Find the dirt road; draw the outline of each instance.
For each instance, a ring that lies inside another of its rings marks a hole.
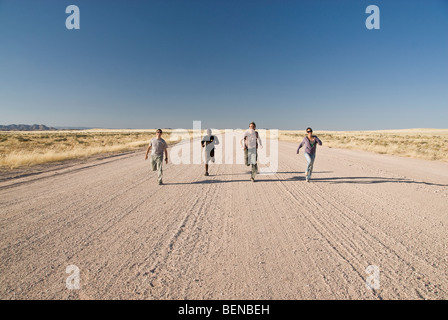
[[[255,183],[251,182],[248,168],[240,164],[210,165],[210,177],[204,177],[203,165],[164,165],[164,186],[157,185],[156,173],[149,170],[149,162],[144,160],[144,151],[117,156],[0,182],[0,299],[363,299],[448,299],[448,164],[322,147],[318,148],[312,183],[304,182],[305,160],[303,154],[295,155],[297,143],[279,142],[279,168],[276,174],[259,174]],[[79,268],[80,289],[70,290],[66,288],[66,269],[70,264]],[[374,278],[373,289],[366,287],[366,279],[372,279],[365,269],[372,264],[379,273],[379,278]]]

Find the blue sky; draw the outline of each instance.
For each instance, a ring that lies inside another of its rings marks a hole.
[[[448,128],[448,0],[409,1],[389,0],[292,1],[272,0],[163,0],[156,1],[0,0],[0,124],[18,123],[113,128],[192,128],[192,120],[201,120],[204,128],[245,128],[253,120],[259,128],[303,129],[309,126],[316,130],[360,130],[418,128]],[[372,3],[380,8],[380,30],[369,30],[365,27],[366,7]],[[80,30],[67,30],[65,8],[73,3],[80,8]]]

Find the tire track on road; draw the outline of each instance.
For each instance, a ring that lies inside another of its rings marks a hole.
[[[362,232],[357,233],[358,237],[355,243],[360,241],[364,244],[365,248],[370,247],[370,251],[373,251],[367,255],[370,256],[375,256],[375,253],[382,250],[394,255],[402,264],[404,264],[413,271],[415,271],[415,254],[411,253],[408,249],[403,246],[400,246],[394,249],[391,243],[386,244],[382,239],[386,240],[388,239],[392,240],[392,238],[381,230],[372,226],[362,215],[345,206],[344,203],[336,199],[331,193],[326,192],[311,182],[307,187],[313,195],[320,199],[317,202],[323,211],[327,206],[333,209],[328,211],[332,216],[332,221],[338,221],[335,227],[345,224],[351,225],[361,229]],[[397,285],[406,283],[408,279],[404,279],[401,277],[396,277],[395,281],[389,278],[389,282],[395,282]],[[351,234],[349,228],[345,228],[346,230],[339,228],[341,234],[346,233]],[[446,293],[438,287],[439,294],[441,290],[444,295]],[[370,245],[368,244],[375,244],[375,248]],[[326,199],[322,194],[324,193],[327,197]],[[329,196],[332,200],[327,200]],[[381,250],[378,250],[378,244]],[[370,232],[366,230],[370,228]],[[356,254],[355,250],[352,254]],[[405,254],[408,258],[404,258]],[[387,273],[383,274],[387,277]],[[381,235],[381,237],[375,235]]]

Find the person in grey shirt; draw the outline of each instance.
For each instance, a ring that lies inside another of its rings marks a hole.
[[[162,134],[162,130],[157,128],[156,133],[156,138],[151,139],[145,154],[145,160],[147,160],[149,152],[151,151],[151,164],[152,170],[158,172],[158,184],[161,185],[163,184],[162,176],[163,176],[162,164],[163,162],[163,156],[165,153],[165,159],[166,165],[168,162],[168,155],[167,150],[168,146],[165,140],[161,138]]]
[[[251,122],[248,130],[244,133],[243,137],[240,141],[241,146],[245,152],[245,156],[246,160],[245,161],[247,166],[251,165],[252,168],[251,173],[251,181],[254,182],[255,180],[255,176],[258,172],[257,159],[257,151],[258,147],[262,148],[262,144],[257,131],[255,131],[256,126],[254,122]],[[243,145],[244,142],[244,147]]]
[[[307,166],[305,174],[306,174],[306,181],[308,182],[310,181],[313,169],[314,162],[316,154],[316,148],[317,144],[322,145],[322,141],[316,136],[312,135],[313,131],[311,128],[307,128],[306,133],[307,131],[307,136],[304,137],[298,148],[296,153],[299,154],[299,150],[304,146],[305,146],[305,157],[307,161]]]

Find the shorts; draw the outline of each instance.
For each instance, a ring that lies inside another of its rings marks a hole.
[[[211,161],[212,162],[214,163],[215,161],[214,148],[209,151],[211,152],[207,152],[206,150],[206,164]]]
[[[257,163],[257,149],[255,148],[251,149],[247,149],[248,153],[247,159],[248,157],[247,165],[256,165]]]
[[[163,155],[152,155],[151,158],[151,165],[152,171],[156,171],[160,169],[162,167],[163,159]]]

